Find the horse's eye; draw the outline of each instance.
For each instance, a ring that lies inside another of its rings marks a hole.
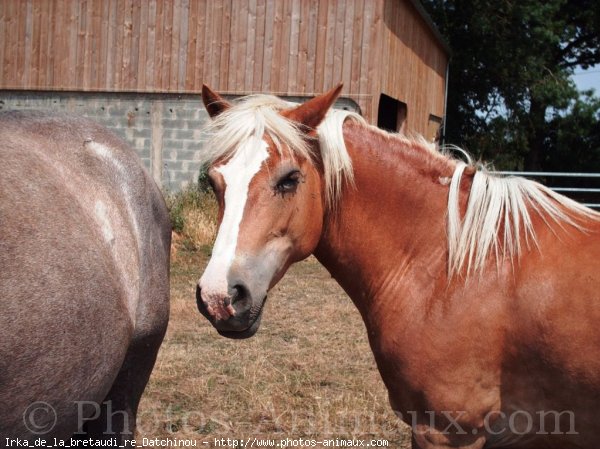
[[[276,193],[283,194],[296,192],[295,191],[302,177],[301,173],[297,170],[294,170],[283,177],[278,181],[275,187]]]

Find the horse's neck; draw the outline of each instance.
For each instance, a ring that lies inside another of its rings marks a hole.
[[[410,300],[414,292],[427,293],[433,286],[446,281],[446,259],[447,249],[445,223],[448,188],[444,179],[452,175],[453,165],[444,159],[427,154],[423,148],[391,148],[402,144],[398,141],[387,139],[378,132],[347,124],[344,128],[344,136],[354,167],[356,188],[346,187],[337,212],[327,215],[323,236],[314,254],[350,296],[364,316],[373,312],[373,301],[393,296],[395,301]]]

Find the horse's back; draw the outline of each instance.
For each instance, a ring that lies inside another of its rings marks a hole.
[[[0,411],[0,435],[27,435],[38,426],[50,425],[52,421],[29,422],[23,418],[26,408],[37,401],[45,401],[53,407],[57,422],[52,428],[52,434],[66,436],[76,430],[77,403],[83,401],[101,402],[112,387],[132,342],[148,335],[163,335],[168,313],[168,257],[169,231],[168,216],[160,193],[141,165],[136,155],[118,138],[91,121],[63,116],[53,117],[38,113],[0,113],[0,153],[2,165],[0,179],[0,286],[2,309],[0,332],[0,401],[13,406]]]

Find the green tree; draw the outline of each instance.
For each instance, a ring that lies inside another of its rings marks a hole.
[[[465,147],[469,151],[486,159],[493,159],[500,168],[543,169],[557,163],[554,158],[567,156],[564,149],[549,148],[549,144],[562,145],[555,128],[585,103],[587,109],[599,106],[597,102],[580,99],[571,77],[578,65],[585,68],[600,62],[600,3],[596,0],[509,0],[424,0],[424,4],[451,46],[453,52],[450,67],[446,141]],[[579,130],[584,133],[593,131],[580,126]],[[600,152],[597,146],[588,151]]]
[[[547,145],[542,163],[547,170],[558,171],[600,171],[600,98],[593,96],[591,92],[586,92],[575,101],[571,107],[568,114],[555,113],[549,121],[549,135],[546,141]]]

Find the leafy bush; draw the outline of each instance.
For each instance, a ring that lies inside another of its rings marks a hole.
[[[197,181],[198,183],[198,188],[199,192],[210,192],[211,188],[208,175],[208,165],[203,165],[200,169]]]
[[[198,184],[191,184],[186,188],[179,192],[166,194],[165,196],[170,215],[172,227],[173,231],[181,235],[184,243],[188,247],[199,248],[212,244],[216,235],[216,229],[217,205],[215,200],[213,194],[205,189],[201,189]]]

